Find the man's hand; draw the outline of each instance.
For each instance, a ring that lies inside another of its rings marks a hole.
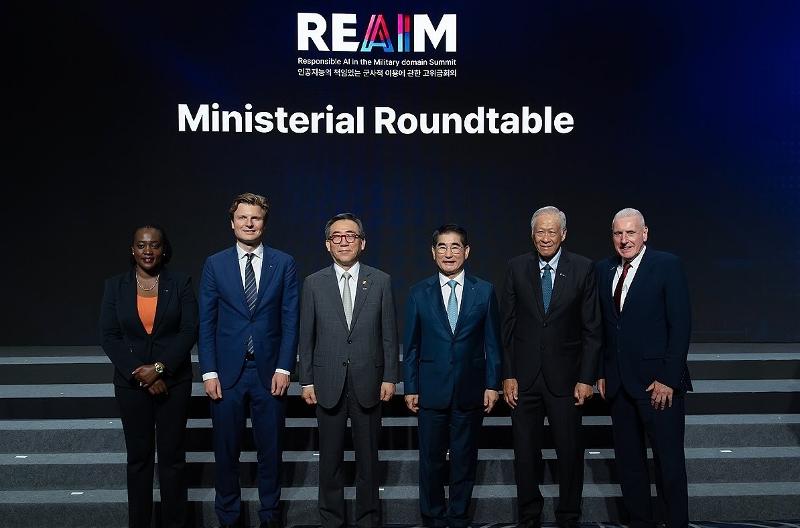
[[[671,407],[673,394],[673,389],[657,381],[654,381],[647,387],[646,391],[651,393],[651,404],[654,409],[658,410],[662,410],[666,407]]]
[[[204,389],[206,394],[213,400],[218,400],[222,398],[221,386],[218,378],[211,378],[204,381]]]
[[[606,391],[606,380],[603,378],[601,378],[597,380],[597,387],[602,399],[604,399],[605,401],[606,395],[605,397]]]
[[[283,396],[286,392],[288,388],[290,381],[289,376],[283,373],[275,372],[272,378],[271,391],[272,396]]]
[[[313,385],[310,385],[302,387],[302,393],[301,395],[304,401],[309,405],[315,405],[317,402],[314,387]]]
[[[168,392],[166,384],[162,379],[157,379],[153,384],[148,387],[148,392],[153,396],[162,394],[167,396]]]
[[[404,398],[407,407],[412,413],[417,413],[419,409],[419,394],[406,394]]]
[[[380,397],[381,401],[387,402],[391,400],[395,392],[395,384],[390,382],[382,382],[380,392]]]
[[[139,382],[141,387],[148,387],[154,383],[159,378],[159,374],[155,371],[155,367],[151,364],[152,365],[144,365],[140,366],[136,369],[132,373],[135,379]]]
[[[507,404],[513,409],[516,407],[518,400],[518,381],[514,378],[511,378],[503,380],[503,386],[504,398]]]
[[[575,403],[577,407],[583,405],[585,401],[592,398],[593,394],[593,386],[579,382],[575,385],[574,393]]]
[[[491,389],[486,389],[484,393],[484,412],[487,414],[491,412],[496,403],[499,399],[499,395],[498,391]]]

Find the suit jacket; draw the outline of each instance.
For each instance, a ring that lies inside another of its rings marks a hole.
[[[244,364],[248,337],[252,335],[258,372],[263,385],[269,389],[276,367],[291,372],[295,364],[298,329],[298,289],[294,259],[287,254],[264,245],[263,260],[255,310],[251,313],[246,300],[236,248],[232,247],[211,256],[205,262],[200,288],[200,329],[198,350],[201,373],[217,371],[222,389],[230,388],[238,379]]]
[[[318,404],[325,408],[333,408],[340,400],[348,373],[353,378],[355,395],[361,407],[372,407],[380,402],[380,387],[382,382],[398,382],[398,345],[396,317],[390,275],[361,263],[354,301],[351,328],[347,327],[343,306],[335,271],[332,265],[307,277],[304,283],[301,305],[299,350],[300,362],[300,384],[313,384]]]
[[[690,338],[691,314],[688,287],[684,270],[679,258],[671,254],[654,250],[647,247],[627,294],[621,314],[617,314],[613,298],[612,285],[619,260],[617,256],[599,262],[596,266],[604,326],[603,359],[600,377],[606,377],[606,391],[612,397],[621,385],[635,398],[649,397],[645,387],[656,380],[678,391],[692,390],[691,382],[686,362]]]
[[[601,341],[601,322],[594,269],[590,260],[562,249],[557,268],[548,313],[544,312],[538,255],[535,251],[521,255],[509,261],[501,304],[504,351],[503,379],[516,378],[521,391],[531,386],[541,370],[549,390],[555,395],[564,396],[573,394],[576,382],[593,385],[598,377]]]
[[[424,408],[443,409],[450,407],[465,409],[482,407],[485,389],[500,390],[501,347],[498,308],[495,292],[491,284],[474,276],[465,274],[461,306],[454,333],[450,328],[437,274],[411,287],[407,304],[404,361],[404,393],[419,395],[419,405]]]
[[[114,385],[139,387],[131,372],[142,365],[160,362],[166,367],[162,378],[169,387],[192,378],[191,350],[197,339],[198,320],[196,300],[189,275],[168,271],[164,268],[159,276],[158,298],[152,334],[147,334],[138,314],[137,301],[137,287],[133,270],[113,277],[106,280],[100,315],[100,325],[102,348],[115,366]]]

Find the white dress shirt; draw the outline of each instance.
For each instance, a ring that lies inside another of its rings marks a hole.
[[[261,272],[263,261],[264,245],[259,243],[259,246],[252,251],[253,255],[251,262],[255,276],[256,286],[256,291],[258,291],[260,284]],[[247,255],[249,252],[242,248],[237,241],[236,248],[242,283],[244,288],[246,283],[245,276],[245,270],[247,262]],[[205,381],[209,379],[218,378],[218,374],[215,370],[202,375],[202,380]],[[280,368],[276,368],[275,372],[279,372],[288,376],[290,372]]]
[[[620,305],[620,310],[623,309],[626,297],[635,275],[641,263],[642,258],[646,250],[646,246],[643,246],[643,248],[635,258],[630,261],[630,267],[627,273],[622,287]],[[614,279],[612,282],[612,298],[619,280],[623,271],[623,262],[621,258],[619,265],[618,264]]]
[[[463,288],[465,273],[463,269],[457,276],[452,279],[457,283],[455,287],[457,304],[458,308],[458,312],[459,314],[462,303]],[[449,300],[451,288],[447,283],[451,280],[440,272],[439,277],[441,292],[443,299],[444,307],[447,308]]]
[[[351,266],[349,270],[342,268],[339,264],[335,263],[333,265],[337,280],[340,296],[340,298],[343,298],[344,281],[342,280],[342,276],[346,270],[351,276],[348,280],[351,294],[351,300],[354,304],[357,293],[357,287],[360,268],[360,263],[357,262]]]

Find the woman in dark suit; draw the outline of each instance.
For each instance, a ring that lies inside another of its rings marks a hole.
[[[152,515],[154,458],[156,444],[158,449],[162,526],[172,528],[183,527],[186,521],[187,489],[184,481],[186,424],[191,391],[192,370],[190,352],[196,341],[198,324],[197,303],[189,275],[165,270],[172,253],[166,233],[161,227],[146,225],[135,230],[131,247],[132,270],[106,280],[100,318],[103,349],[114,365],[115,394],[120,410],[127,449],[127,478],[130,527],[149,527]]]

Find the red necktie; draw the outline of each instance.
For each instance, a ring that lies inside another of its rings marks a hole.
[[[630,262],[625,261],[623,266],[623,270],[620,278],[616,286],[614,293],[614,302],[618,315],[621,311],[621,298],[624,281],[631,266]]]

